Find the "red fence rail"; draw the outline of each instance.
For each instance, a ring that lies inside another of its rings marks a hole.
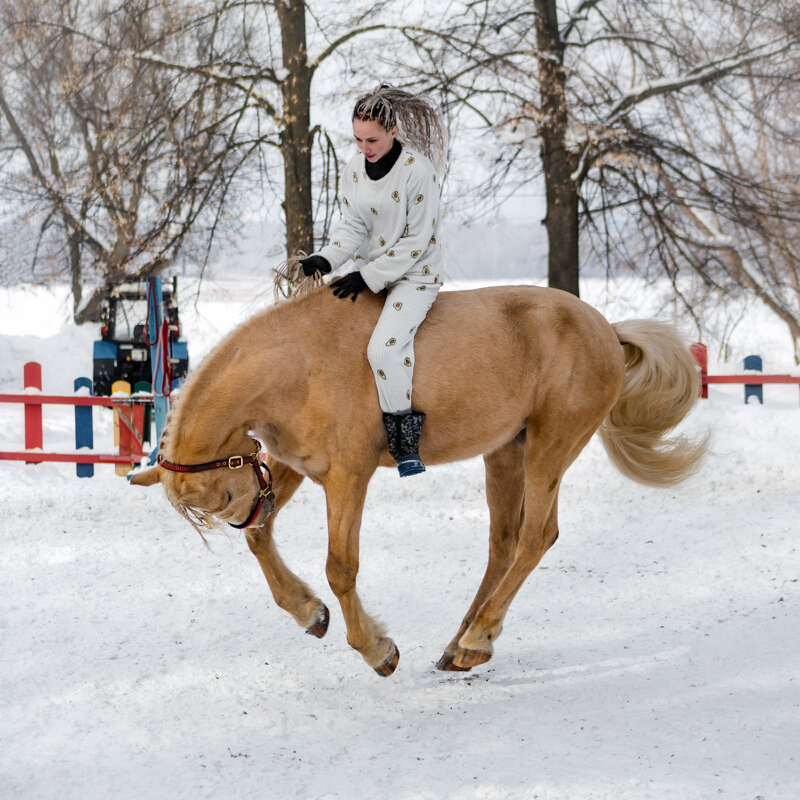
[[[0,460],[14,460],[29,463],[56,462],[83,464],[108,464],[134,466],[148,455],[143,449],[145,407],[153,403],[153,395],[141,394],[130,396],[96,397],[81,395],[41,395],[41,364],[30,362],[23,366],[25,393],[0,393],[0,403],[18,403],[24,405],[24,451],[0,451]],[[64,405],[76,407],[97,406],[115,409],[119,427],[119,453],[76,452],[72,453],[43,452],[43,432],[42,409],[43,405]]]
[[[713,384],[743,384],[747,387],[754,387],[766,384],[794,384],[800,386],[800,376],[785,374],[763,374],[754,371],[742,374],[708,375],[707,347],[701,343],[696,343],[689,346],[699,367],[700,387],[700,396],[708,399],[708,385]],[[745,403],[749,392],[745,391]]]
[[[139,405],[152,405],[152,395],[143,395],[127,397],[104,397],[49,395],[29,394],[0,394],[0,402],[18,402],[33,406],[38,405],[100,406],[111,407],[127,407]]]

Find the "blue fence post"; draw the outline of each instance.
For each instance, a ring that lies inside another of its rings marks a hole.
[[[75,443],[76,449],[84,448],[93,449],[93,419],[92,406],[79,406],[74,407],[75,417]],[[74,380],[74,390],[77,395],[81,389],[88,388],[88,395],[92,397],[92,381],[86,377],[80,377]],[[76,477],[92,477],[94,473],[94,464],[76,463]]]
[[[152,276],[148,281],[148,342],[151,342],[150,351],[152,378],[153,404],[153,412],[156,429],[156,445],[153,449],[148,460],[150,466],[156,462],[159,441],[166,422],[166,418],[170,402],[169,396],[170,387],[163,387],[163,363],[168,354],[160,352],[162,347],[167,347],[169,342],[163,341],[161,333],[163,321],[163,299],[161,278]],[[164,396],[162,387],[168,391]]]
[[[760,404],[763,404],[763,384],[745,384],[744,389],[744,403],[748,404],[751,398],[756,398]],[[763,368],[762,358],[758,355],[750,355],[744,358],[743,368],[747,370],[762,372]]]

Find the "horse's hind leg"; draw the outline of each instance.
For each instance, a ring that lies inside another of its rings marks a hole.
[[[486,496],[490,514],[490,534],[488,564],[478,591],[455,636],[447,646],[437,664],[437,669],[456,671],[466,669],[453,664],[459,641],[488,597],[506,573],[514,558],[522,519],[524,484],[524,450],[525,436],[521,434],[497,450],[484,456],[485,469]]]
[[[501,633],[504,617],[514,597],[528,576],[558,537],[557,506],[558,492],[563,474],[588,441],[594,429],[586,427],[576,440],[574,428],[575,416],[570,420],[562,416],[548,420],[548,414],[543,414],[528,423],[524,460],[524,512],[519,537],[512,562],[504,575],[484,603],[459,641],[453,661],[455,667],[467,669],[488,661],[493,654],[493,643]]]
[[[276,604],[291,614],[301,627],[305,628],[308,633],[322,639],[327,630],[329,619],[328,609],[312,592],[308,586],[289,570],[277,552],[272,534],[276,513],[287,503],[303,480],[303,476],[283,464],[269,461],[273,476],[273,486],[276,498],[274,510],[263,527],[246,529],[246,538],[251,551],[257,559],[266,578]]]

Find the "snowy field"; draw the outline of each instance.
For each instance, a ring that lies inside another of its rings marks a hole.
[[[379,678],[346,643],[342,617],[324,576],[326,542],[324,499],[320,488],[305,483],[276,524],[282,556],[331,607],[331,628],[323,641],[308,636],[275,605],[241,533],[219,532],[207,548],[158,491],[132,487],[104,466],[91,481],[76,479],[73,466],[0,462],[0,799],[14,800],[369,798],[495,800],[681,799],[792,800],[800,796],[800,525],[800,412],[797,387],[765,387],[765,406],[743,405],[741,386],[712,389],[686,422],[686,431],[712,431],[712,453],[697,476],[676,490],[646,489],[619,476],[595,439],[567,473],[561,494],[560,539],[515,598],[492,661],[470,673],[438,673],[433,667],[474,595],[485,565],[488,522],[481,460],[435,468],[402,484],[392,471],[380,470],[370,486],[362,533],[360,593],[368,609],[383,619],[402,652],[399,667],[391,678]],[[45,392],[68,393],[76,376],[90,373],[94,327],[71,327],[65,289],[0,289],[0,392],[20,391],[24,361],[42,361]],[[183,324],[194,363],[232,326],[267,301],[268,292],[248,276],[202,286],[183,283]],[[709,341],[711,372],[739,372],[743,355],[761,353],[767,372],[795,371],[787,334],[763,313],[752,309],[729,333],[724,364],[719,344]],[[589,279],[582,294],[613,320],[671,312],[651,286]],[[45,408],[45,449],[72,449],[72,411]],[[0,449],[22,449],[22,412],[18,406],[0,405]],[[97,409],[96,447],[110,450],[109,412]]]

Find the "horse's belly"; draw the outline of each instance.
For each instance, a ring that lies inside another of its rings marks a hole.
[[[503,369],[496,364],[477,361],[470,370],[465,370],[462,364],[452,364],[446,369],[437,369],[429,364],[423,366],[418,360],[414,383],[413,408],[426,414],[423,443],[428,443],[426,458],[432,462],[460,460],[491,451],[513,438],[524,427],[533,405],[533,388],[530,374],[524,376],[515,370]]]

